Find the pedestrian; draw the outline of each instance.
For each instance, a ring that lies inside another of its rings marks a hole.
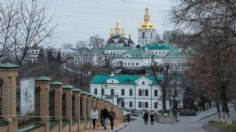
[[[94,130],[96,126],[96,122],[98,119],[98,112],[96,108],[93,108],[91,111],[90,116],[92,120],[93,128]]]
[[[116,116],[116,114],[113,108],[114,107],[111,107],[110,116],[110,121],[111,129],[112,131],[114,127],[114,123]]]
[[[143,116],[144,122],[146,126],[148,124],[148,120],[149,116],[147,111],[146,110]]]
[[[127,120],[128,124],[130,122],[130,118],[131,116],[129,112],[127,115]]]
[[[106,131],[107,128],[106,125],[106,119],[110,117],[109,111],[108,111],[106,107],[104,107],[101,111],[101,115],[102,125]]]
[[[150,115],[151,125],[155,124],[154,123],[154,120],[155,112],[152,110],[151,109]]]

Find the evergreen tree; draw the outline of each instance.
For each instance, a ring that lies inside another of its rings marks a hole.
[[[41,48],[39,52],[38,59],[38,63],[40,63],[40,64],[45,62],[45,60],[44,51],[42,47]]]
[[[61,56],[60,49],[57,54],[56,60],[57,62],[61,62]]]
[[[51,49],[50,49],[47,54],[48,62],[52,62],[54,60],[53,57]]]

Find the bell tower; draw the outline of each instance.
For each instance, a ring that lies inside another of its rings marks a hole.
[[[151,17],[149,13],[149,8],[145,8],[144,18],[144,22],[143,23],[139,25],[138,30],[139,33],[138,38],[138,42],[140,46],[146,46],[144,45],[149,44],[157,42],[157,35],[155,25],[151,23],[150,19]]]

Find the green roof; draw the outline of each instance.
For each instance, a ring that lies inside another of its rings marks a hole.
[[[63,85],[62,88],[65,89],[73,89],[73,86],[66,84],[67,85]]]
[[[8,63],[3,63],[5,64],[0,64],[0,68],[3,69],[14,69],[19,68],[19,66],[14,64]]]
[[[82,91],[78,88],[74,88],[73,87],[72,92],[80,92]]]
[[[131,50],[132,48],[131,47],[123,46],[110,45],[106,46],[103,50]]]
[[[37,81],[47,81],[51,80],[51,79],[45,76],[41,76],[35,79]]]
[[[81,91],[80,94],[85,95],[89,94],[88,93],[84,91]]]
[[[174,48],[168,52],[163,58],[167,59],[168,58],[178,58],[182,59],[189,58],[190,57],[192,53],[191,50],[187,49],[178,48]]]
[[[94,96],[90,93],[87,93],[87,96]]]
[[[50,85],[61,85],[64,84],[58,81],[53,81],[55,82],[50,83]]]
[[[106,84],[107,80],[110,79],[114,79],[119,81],[119,84],[135,84],[135,81],[140,78],[142,77],[146,77],[147,78],[153,82],[153,84],[157,84],[154,76],[149,76],[133,75],[120,75],[116,76],[104,75],[98,75],[94,76],[92,80],[89,82],[92,84]],[[161,75],[160,74],[157,78],[159,79],[157,80],[163,80],[163,76]]]
[[[125,52],[117,56],[117,58],[127,58],[127,54],[129,58],[140,59],[149,59],[147,58],[151,59],[153,55],[145,52],[144,50],[140,48],[135,48],[137,49],[132,49]]]
[[[142,48],[145,48],[147,50],[168,50],[174,47],[172,46],[174,45],[167,43],[156,43],[152,44],[147,44]]]

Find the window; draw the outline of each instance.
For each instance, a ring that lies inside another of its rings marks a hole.
[[[142,90],[139,90],[139,96],[142,96]]]
[[[145,96],[148,96],[148,90],[145,90]]]
[[[114,96],[114,89],[111,89],[110,93],[111,91],[111,96]]]
[[[153,35],[151,32],[151,37],[152,39]]]
[[[148,102],[145,102],[145,108],[148,108]]]
[[[145,33],[142,33],[142,38],[145,38]]]
[[[97,95],[97,88],[94,89],[94,94]]]
[[[125,95],[125,89],[121,89],[121,95]]]
[[[139,102],[138,105],[139,108],[148,108],[148,102]]]
[[[103,88],[101,90],[101,95],[103,96],[105,92]]]
[[[127,64],[130,66],[130,63]]]
[[[158,96],[158,90],[154,90],[154,96]]]
[[[138,66],[138,63],[136,63],[136,66]]]
[[[129,103],[129,107],[133,107],[133,102],[130,101]]]
[[[134,66],[134,63],[131,64]]]
[[[139,96],[148,96],[148,90],[143,89],[139,89]]]
[[[143,85],[146,83],[143,81],[142,84]]]
[[[139,109],[140,108],[142,107],[142,102],[138,102]]]
[[[158,108],[158,102],[155,102],[154,104],[154,108]]]
[[[132,96],[133,96],[133,90],[131,88],[129,91],[129,95]]]
[[[121,101],[121,107],[125,107],[125,102],[123,101]]]

